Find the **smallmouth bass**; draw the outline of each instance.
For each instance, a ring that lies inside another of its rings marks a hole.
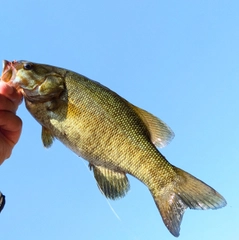
[[[217,209],[226,205],[225,199],[212,188],[188,173],[170,164],[162,154],[158,151],[157,147],[163,147],[168,144],[173,137],[173,133],[169,127],[159,119],[146,111],[133,105],[103,85],[79,74],[62,68],[25,61],[17,61],[9,62],[5,60],[3,64],[3,71],[1,79],[22,92],[27,109],[42,126],[42,140],[45,147],[50,147],[55,137],[77,154],[89,162],[89,167],[93,170],[94,176],[101,191],[107,198],[116,199],[124,196],[129,189],[129,183],[126,173],[134,176],[146,185],[151,193],[167,228],[175,237],[179,237],[180,226],[184,212],[187,208],[196,209]]]

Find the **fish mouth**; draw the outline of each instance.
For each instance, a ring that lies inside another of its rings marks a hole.
[[[15,66],[17,62],[18,61],[14,61],[10,62],[6,60],[3,60],[3,69],[2,73],[1,80],[8,83],[11,83],[13,79],[15,79],[17,71],[17,68],[16,70]]]
[[[12,63],[6,60],[3,60],[2,67],[3,65],[3,72],[5,72],[9,70],[12,64],[10,64]]]
[[[20,83],[19,85],[20,79],[17,75],[19,69],[20,70],[22,67],[22,62],[20,61],[15,61],[17,60],[11,61],[3,60],[2,64],[3,68],[2,75],[0,76],[0,80],[1,80],[7,83],[8,85],[13,87],[17,89],[18,91],[20,88]]]

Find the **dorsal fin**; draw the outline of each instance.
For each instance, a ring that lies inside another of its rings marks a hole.
[[[148,129],[148,130],[150,133],[151,140],[154,145],[161,148],[164,147],[173,139],[174,135],[173,131],[161,120],[150,113],[142,109],[131,104],[130,105],[133,109],[138,115],[144,123]]]
[[[129,189],[129,183],[125,173],[118,172],[99,166],[91,165],[90,163],[90,169],[93,169],[95,179],[96,179],[98,186],[103,194],[108,198],[114,200],[118,198],[124,197]]]

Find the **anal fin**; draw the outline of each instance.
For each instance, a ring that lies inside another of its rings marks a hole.
[[[97,182],[99,188],[104,195],[108,198],[114,200],[118,198],[124,197],[130,188],[128,179],[125,173],[118,172],[104,167],[92,165],[90,163],[90,169],[93,169],[94,176]]]

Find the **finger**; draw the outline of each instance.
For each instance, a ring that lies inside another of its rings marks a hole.
[[[16,107],[21,103],[22,99],[22,94],[14,88],[15,87],[10,86],[2,81],[0,81],[0,96],[1,94],[3,95],[13,102],[14,103]]]
[[[18,107],[16,104],[15,104],[10,100],[4,96],[0,94],[0,111],[3,110],[9,111],[15,113],[16,113],[16,111]]]
[[[9,85],[2,81],[0,81],[0,94],[7,95],[11,95],[12,94],[14,90],[13,91],[13,87],[9,86]]]
[[[17,116],[13,113],[8,111],[0,111],[0,131],[6,138],[13,147],[17,142],[20,136],[21,131],[22,127],[22,120]]]

